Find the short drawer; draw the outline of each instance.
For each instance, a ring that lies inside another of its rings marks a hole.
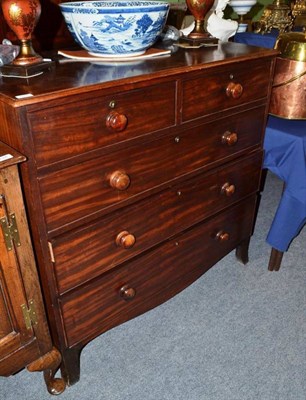
[[[184,81],[182,85],[182,122],[201,117],[205,115],[235,107],[259,99],[267,97],[269,88],[271,61],[266,61],[260,60],[260,62],[242,62],[229,67],[213,74],[207,74],[203,73],[197,77]]]
[[[264,107],[241,113],[210,123],[199,126],[191,130],[182,131],[179,135],[168,135],[156,140],[124,150],[109,154],[47,175],[39,179],[46,222],[49,232],[88,215],[115,205],[123,206],[125,201],[132,198],[136,200],[138,196],[151,189],[166,183],[178,177],[227,160],[246,149],[260,144],[261,140],[264,115]]]
[[[251,235],[255,205],[255,195],[245,201],[225,212],[191,229],[138,258],[104,275],[91,284],[65,295],[60,299],[60,303],[67,345],[72,346],[84,340],[89,340],[97,335],[146,311],[160,304],[186,287],[245,239]]]
[[[51,241],[55,260],[54,269],[58,286],[59,292],[63,293],[96,277],[185,229],[257,191],[259,187],[260,176],[262,161],[262,152],[257,152],[250,157],[201,175],[182,183],[171,187],[161,192],[98,220],[93,224],[58,237]]]
[[[101,147],[106,146],[133,138],[143,134],[169,127],[175,124],[175,82],[169,82],[161,85],[125,92],[117,93],[107,96],[100,96],[96,94],[90,98],[80,101],[76,97],[74,102],[66,103],[50,108],[46,108],[36,112],[29,113],[28,117],[30,126],[32,131],[37,165],[39,167],[69,158],[92,150]]]

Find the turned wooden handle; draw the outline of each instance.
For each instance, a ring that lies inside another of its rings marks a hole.
[[[136,240],[135,236],[127,231],[123,231],[119,233],[116,238],[116,245],[126,249],[133,247],[136,241]]]
[[[107,115],[106,120],[106,127],[111,131],[120,132],[124,130],[126,128],[128,120],[126,116],[127,115],[121,114],[115,111],[112,111]]]
[[[226,95],[231,98],[236,99],[240,98],[243,92],[243,86],[239,83],[230,82],[227,86],[226,89]]]
[[[220,231],[216,234],[215,239],[221,242],[225,242],[228,241],[230,237],[229,233],[222,231]]]
[[[121,287],[119,291],[120,296],[125,300],[130,300],[134,298],[136,294],[136,290],[134,288],[127,286],[129,285],[125,285]]]
[[[232,146],[237,143],[238,139],[238,137],[237,133],[228,131],[226,131],[222,136],[222,143],[228,145],[228,146]]]
[[[109,175],[109,183],[112,188],[119,190],[126,190],[129,186],[131,181],[129,175],[127,174],[123,171],[115,171]]]
[[[236,189],[235,186],[236,185],[231,184],[228,182],[226,182],[226,184],[225,182],[221,188],[221,194],[224,194],[229,197],[233,195],[234,194]]]

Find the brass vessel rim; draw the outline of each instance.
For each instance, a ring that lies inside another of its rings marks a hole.
[[[288,33],[284,33],[279,35],[275,44],[274,48],[280,51],[282,58],[287,58],[292,60],[306,62],[306,34],[302,32],[292,32]]]

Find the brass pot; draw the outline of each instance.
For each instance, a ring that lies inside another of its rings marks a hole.
[[[274,48],[281,52],[280,57],[277,56],[272,89],[269,113],[287,119],[306,119],[306,34],[301,32],[292,32],[279,35]]]

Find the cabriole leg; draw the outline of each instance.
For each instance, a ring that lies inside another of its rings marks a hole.
[[[44,371],[44,377],[48,392],[51,394],[56,395],[60,394],[66,389],[66,384],[63,378],[55,378],[55,375],[61,363],[62,358],[60,353],[54,346],[51,351],[46,354],[33,362],[26,367],[31,372]]]

